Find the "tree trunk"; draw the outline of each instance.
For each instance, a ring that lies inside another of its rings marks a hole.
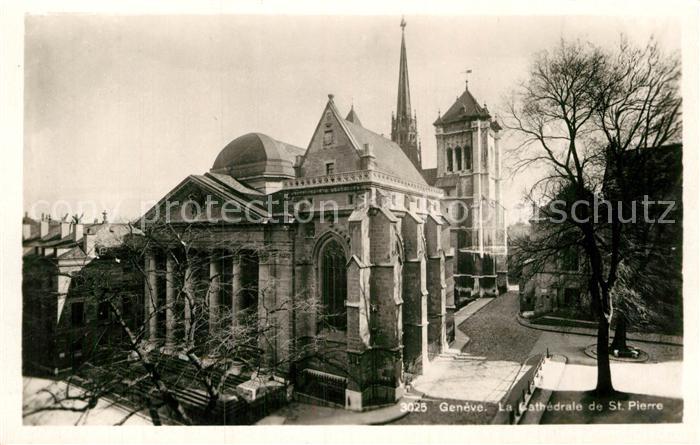
[[[595,391],[596,395],[601,396],[606,396],[614,393],[611,375],[609,353],[609,322],[607,317],[605,308],[608,307],[609,295],[606,288],[598,285],[599,282],[594,275],[589,282],[589,289],[591,293],[592,303],[596,313],[598,321],[597,344],[597,383]]]
[[[614,390],[612,383],[609,354],[609,349],[608,345],[609,339],[609,323],[606,317],[599,313],[599,318],[597,342],[597,385],[595,391],[597,395],[602,396],[612,394]]]

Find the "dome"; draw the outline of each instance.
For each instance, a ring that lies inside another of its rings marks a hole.
[[[258,133],[249,133],[235,139],[223,148],[217,157],[210,172],[228,174],[238,179],[250,178],[263,176],[268,177],[295,177],[293,166],[294,166],[296,155],[304,155],[304,149],[274,139],[264,134]]]

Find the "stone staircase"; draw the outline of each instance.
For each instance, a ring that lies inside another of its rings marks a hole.
[[[476,356],[463,352],[459,349],[453,348],[448,348],[448,349],[439,354],[435,361],[441,362],[450,361],[485,361],[487,357],[480,356]]]

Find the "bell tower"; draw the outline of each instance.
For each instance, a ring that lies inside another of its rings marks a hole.
[[[406,21],[402,18],[400,26],[402,30],[399,77],[396,114],[392,114],[391,131],[391,139],[398,144],[412,162],[419,172],[422,171],[420,142],[418,140],[415,111],[412,115],[411,109],[410,92],[406,52],[405,37]]]
[[[488,295],[494,296],[507,290],[506,271],[506,256],[507,252],[506,237],[505,212],[501,199],[501,150],[499,144],[501,126],[492,118],[486,105],[480,105],[469,90],[467,83],[463,92],[446,112],[435,121],[437,149],[437,169],[435,186],[441,188],[445,193],[443,200],[443,214],[450,220],[453,243],[457,257],[454,273],[455,285],[455,304],[459,306],[478,297]]]

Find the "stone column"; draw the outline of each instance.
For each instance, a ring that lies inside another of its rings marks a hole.
[[[145,263],[146,279],[144,298],[145,319],[145,323],[148,330],[148,340],[155,341],[157,337],[157,317],[155,312],[156,308],[157,296],[158,289],[157,288],[156,261],[154,253],[149,251],[146,255]]]
[[[257,314],[257,320],[259,326],[274,322],[274,314],[270,314],[266,312],[266,308],[275,309],[276,292],[275,261],[276,263],[277,252],[271,251],[271,247],[268,243],[264,251],[260,252],[258,266],[258,285]],[[261,335],[258,342],[258,346],[264,351],[264,367],[269,367],[271,363],[275,361],[276,356],[275,345],[270,343],[270,340],[275,340],[277,332],[276,329],[271,328],[265,335]]]
[[[174,266],[172,258],[168,255],[166,259],[166,338],[166,346],[172,346],[174,338],[175,328],[175,320],[174,307],[175,303],[174,278]]]
[[[208,291],[209,321],[209,330],[210,334],[215,332],[218,319],[220,299],[221,281],[221,264],[220,257],[217,256],[218,252],[216,251],[211,253],[209,267],[209,275],[210,281]]]
[[[240,300],[241,298],[240,291],[241,293],[241,275],[240,254],[236,255],[232,254],[231,289],[231,313],[232,325],[234,329],[238,324],[238,320],[241,304]]]
[[[192,322],[192,310],[191,303],[194,297],[193,292],[193,271],[190,265],[185,270],[184,283],[185,302],[184,307],[184,335],[185,343],[191,343],[193,340],[193,333],[191,332]]]

